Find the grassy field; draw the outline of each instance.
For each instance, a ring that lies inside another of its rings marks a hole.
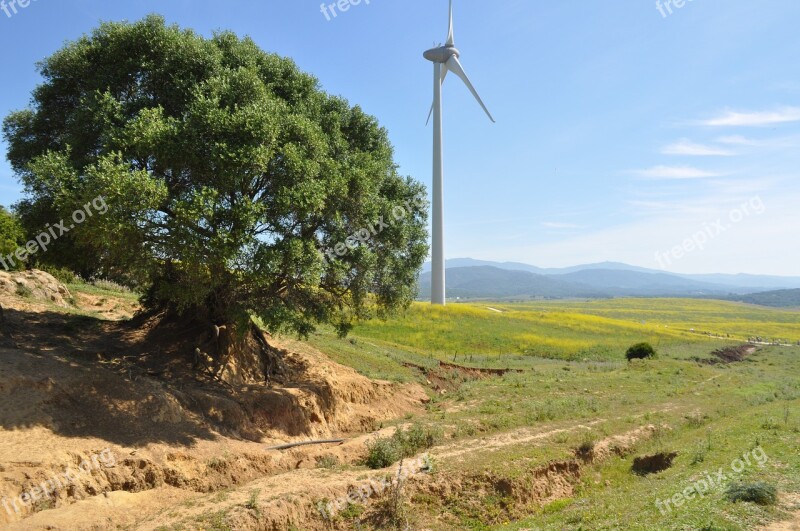
[[[595,301],[561,301],[514,304],[456,304],[441,308],[418,302],[402,315],[387,321],[373,321],[357,326],[346,342],[334,340],[325,329],[312,338],[312,342],[338,355],[344,363],[359,365],[358,343],[366,346],[365,355],[373,361],[376,350],[404,360],[410,356],[495,366],[514,366],[527,356],[572,360],[617,361],[631,343],[649,341],[668,357],[687,358],[707,353],[722,345],[745,341],[750,337],[779,338],[795,343],[800,340],[800,320],[797,312],[764,308],[729,302],[686,299],[614,299]]]
[[[743,362],[714,365],[696,362],[722,346],[737,345],[750,336],[775,337],[796,341],[800,338],[800,313],[706,300],[633,299],[583,302],[543,302],[520,304],[459,304],[440,309],[417,303],[403,316],[384,322],[377,321],[358,326],[347,340],[322,329],[309,340],[332,357],[372,377],[419,382],[419,372],[402,364],[407,363],[434,368],[440,360],[478,367],[511,367],[521,370],[499,377],[455,380],[450,391],[433,395],[426,414],[412,420],[445,433],[445,440],[431,451],[438,464],[434,475],[457,486],[435,496],[411,493],[407,507],[415,528],[448,529],[682,529],[725,530],[754,529],[763,524],[789,517],[786,493],[800,493],[800,347],[762,346]],[[501,480],[522,492],[529,488],[529,471],[559,460],[574,459],[576,447],[649,424],[657,427],[656,436],[637,442],[631,454],[586,465],[572,494],[543,504],[492,491],[491,485]],[[655,501],[668,499],[721,468],[735,481],[763,481],[779,489],[782,502],[777,507],[729,502],[724,486],[662,512]],[[631,472],[632,457],[661,451],[678,453],[672,468],[643,478]],[[660,350],[658,359],[632,363],[624,361],[625,348],[638,341],[650,341]],[[758,450],[768,457],[763,465],[750,464],[740,473],[730,472],[736,459]],[[543,435],[521,445],[512,442],[520,433]],[[452,447],[468,449],[453,458]],[[495,482],[487,486],[480,481],[488,476]],[[494,440],[511,442],[491,447]]]

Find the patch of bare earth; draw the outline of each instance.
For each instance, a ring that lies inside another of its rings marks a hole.
[[[392,494],[386,479],[397,477],[400,463],[386,469],[371,471],[341,469],[331,470],[305,468],[253,481],[230,492],[221,500],[213,495],[205,495],[138,523],[136,529],[180,528],[199,529],[215,515],[224,515],[224,522],[234,530],[283,530],[293,528],[313,531],[329,529],[353,529],[353,521],[339,517],[335,512],[332,518],[324,518],[318,507],[337,500],[356,499],[364,509],[359,521],[368,528],[383,529],[385,504]],[[413,469],[403,486],[404,498],[435,497],[449,506],[457,506],[459,511],[474,514],[483,522],[488,523],[517,519],[551,501],[572,496],[582,476],[586,461],[579,459],[566,459],[543,464],[521,465],[524,470],[510,478],[493,472],[458,472],[444,469],[432,475]],[[639,441],[650,437],[657,428],[648,425],[597,442],[595,463],[616,455],[627,455]],[[497,438],[495,449],[521,445],[531,447],[546,444],[546,439],[563,430],[547,430],[534,437],[527,433],[519,437],[516,431]],[[435,462],[457,461],[462,450],[461,443],[438,446],[429,452]],[[503,506],[490,514],[483,502],[488,497],[502,499]],[[459,522],[449,521],[447,515],[440,515],[438,524],[445,528],[458,528]],[[361,448],[368,437],[361,437],[346,444]],[[327,449],[321,455],[335,453],[336,449]]]
[[[712,352],[713,358],[707,360],[707,363],[712,364],[729,364],[744,361],[749,356],[756,352],[757,347],[751,344],[745,344],[745,345],[725,347]]]
[[[103,529],[122,524],[134,525],[145,516],[200,495],[218,492],[259,479],[315,466],[317,458],[329,453],[348,463],[364,455],[364,432],[373,431],[380,422],[420,410],[427,397],[421,386],[369,380],[301,343],[270,338],[270,347],[280,354],[286,373],[268,383],[235,386],[200,375],[192,367],[191,355],[161,342],[153,323],[132,323],[108,319],[130,317],[133,309],[122,301],[79,295],[72,300],[81,310],[103,315],[103,319],[64,313],[50,295],[62,292],[57,285],[39,295],[34,286],[18,292],[14,276],[0,292],[2,311],[0,361],[0,473],[0,523],[19,529]],[[347,437],[348,443],[337,446],[309,446],[282,452],[264,450],[269,445],[313,439]],[[104,452],[114,459],[98,462],[97,456]],[[50,479],[52,486],[45,495],[40,487]],[[66,470],[76,471],[69,480],[63,477]]]
[[[780,503],[781,507],[790,512],[791,512],[791,518],[787,520],[776,522],[762,528],[762,531],[800,531],[800,494],[791,493],[781,496]]]

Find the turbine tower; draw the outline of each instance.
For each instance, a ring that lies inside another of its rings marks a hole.
[[[442,86],[447,75],[451,71],[462,80],[484,110],[491,121],[495,121],[467,76],[459,60],[460,54],[454,43],[452,0],[450,0],[448,37],[445,45],[430,49],[423,53],[424,58],[434,63],[434,99],[431,111],[434,123],[433,130],[433,184],[432,225],[432,283],[431,304],[436,305],[445,305],[445,269],[444,246],[443,179],[442,120]]]

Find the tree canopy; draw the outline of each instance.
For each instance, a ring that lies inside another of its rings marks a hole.
[[[25,235],[21,225],[15,215],[7,210],[2,206],[0,206],[0,258],[5,258],[13,253],[25,243]],[[22,264],[17,259],[5,260],[1,261],[3,269],[18,269]]]
[[[6,116],[3,131],[9,146],[8,157],[25,187],[26,198],[15,207],[29,232],[65,217],[101,195],[109,206],[105,214],[92,216],[58,241],[40,260],[51,260],[81,271],[116,272],[150,285],[145,304],[179,311],[207,311],[210,321],[235,324],[255,313],[271,330],[288,330],[307,335],[318,323],[330,322],[345,332],[354,320],[405,306],[414,298],[417,272],[427,254],[425,189],[419,183],[398,174],[387,132],[357,106],[323,92],[315,78],[300,71],[292,61],[263,51],[251,40],[224,31],[209,38],[166,24],[161,17],[152,16],[135,23],[104,23],[89,35],[66,45],[39,65],[44,82],[34,90],[31,107]]]

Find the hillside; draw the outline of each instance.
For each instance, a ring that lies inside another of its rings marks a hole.
[[[685,297],[714,295],[724,296],[741,291],[740,288],[690,280],[675,275],[617,269],[590,268],[568,273],[544,275],[516,269],[506,269],[490,266],[470,266],[447,268],[446,296],[452,299],[472,299],[599,298],[632,296],[639,297],[653,297],[676,296]],[[418,297],[423,300],[429,296],[431,272],[420,274]]]
[[[746,303],[764,306],[794,308],[800,307],[800,289],[794,289],[792,290],[781,290],[762,292],[746,295],[734,297],[729,297],[728,300],[733,300]]]
[[[0,412],[0,496],[7,510],[0,510],[0,523],[24,522],[26,529],[39,529],[57,521],[61,529],[85,529],[84,523],[105,513],[100,519],[133,525],[138,512],[173,504],[198,494],[225,490],[259,478],[313,465],[328,447],[314,446],[284,454],[264,452],[267,446],[311,439],[351,438],[333,452],[342,461],[360,459],[365,451],[363,434],[381,423],[421,410],[428,398],[421,385],[369,380],[307,345],[271,337],[270,344],[280,355],[286,369],[268,384],[232,386],[192,369],[192,362],[175,343],[193,335],[179,329],[159,329],[158,316],[141,316],[127,322],[138,308],[134,294],[111,292],[86,284],[64,286],[44,272],[0,274],[0,400],[5,405]],[[19,497],[60,471],[78,468],[89,462],[92,468],[62,480],[36,505],[22,503]],[[107,511],[97,505],[98,497],[114,501]],[[56,298],[58,293],[71,294],[71,304]],[[312,507],[309,496],[296,502]],[[279,522],[285,511],[276,510],[273,515]],[[95,523],[91,528],[107,528],[103,523]]]
[[[591,298],[600,298],[609,296],[607,293],[588,285],[520,270],[509,270],[486,266],[477,266],[473,267],[460,267],[448,269],[447,274],[446,294],[448,298],[476,299],[481,298],[493,299],[514,298],[570,298],[574,297]],[[419,297],[424,298],[430,294],[431,273],[420,274],[419,285]]]
[[[451,298],[483,299],[498,298],[589,298],[615,296],[655,297],[674,296],[704,297],[711,296],[726,298],[731,295],[742,295],[778,289],[800,289],[800,277],[782,277],[763,275],[691,275],[671,273],[613,262],[594,263],[561,268],[544,268],[517,262],[495,262],[461,258],[447,260],[448,281],[447,296]],[[419,299],[429,298],[430,272],[430,263],[425,263],[421,269]],[[512,275],[498,274],[498,270],[516,272]],[[558,281],[558,283],[549,282],[545,279]]]
[[[47,274],[12,275],[0,287],[2,345],[0,356],[0,470],[0,497],[7,508],[0,516],[9,529],[235,530],[426,529],[563,529],[579,521],[589,529],[679,526],[689,528],[712,512],[718,527],[749,530],[792,515],[792,492],[800,492],[800,479],[785,471],[796,469],[797,418],[782,413],[798,406],[796,349],[785,347],[745,347],[746,361],[721,366],[711,352],[739,342],[707,336],[699,330],[768,336],[779,331],[800,339],[796,313],[717,301],[637,299],[432,307],[416,303],[406,316],[359,325],[347,340],[324,328],[304,342],[275,336],[269,340],[290,369],[276,383],[231,387],[189,371],[192,361],[175,355],[153,315],[126,322],[138,308],[135,295],[86,284],[60,285]],[[755,437],[771,465],[747,471],[754,477],[780,487],[780,505],[771,509],[727,502],[720,492],[686,505],[682,511],[664,515],[653,505],[696,476],[698,469],[717,470],[751,448]],[[677,460],[654,481],[631,472],[633,458],[677,450]],[[628,365],[621,357],[627,345],[645,337],[659,345],[659,360]],[[410,456],[399,463],[396,456],[370,469],[365,458],[395,440],[404,440]],[[38,495],[37,503],[24,505],[19,496],[67,471],[75,478]],[[320,438],[344,439],[339,442],[280,449],[276,445]],[[188,331],[171,330],[175,337],[188,336]]]
[[[635,271],[593,268],[554,276],[571,282],[581,283],[597,289],[602,289],[616,296],[684,296],[703,295],[711,293],[729,293],[729,288],[722,285],[695,281],[663,273],[639,272]]]

